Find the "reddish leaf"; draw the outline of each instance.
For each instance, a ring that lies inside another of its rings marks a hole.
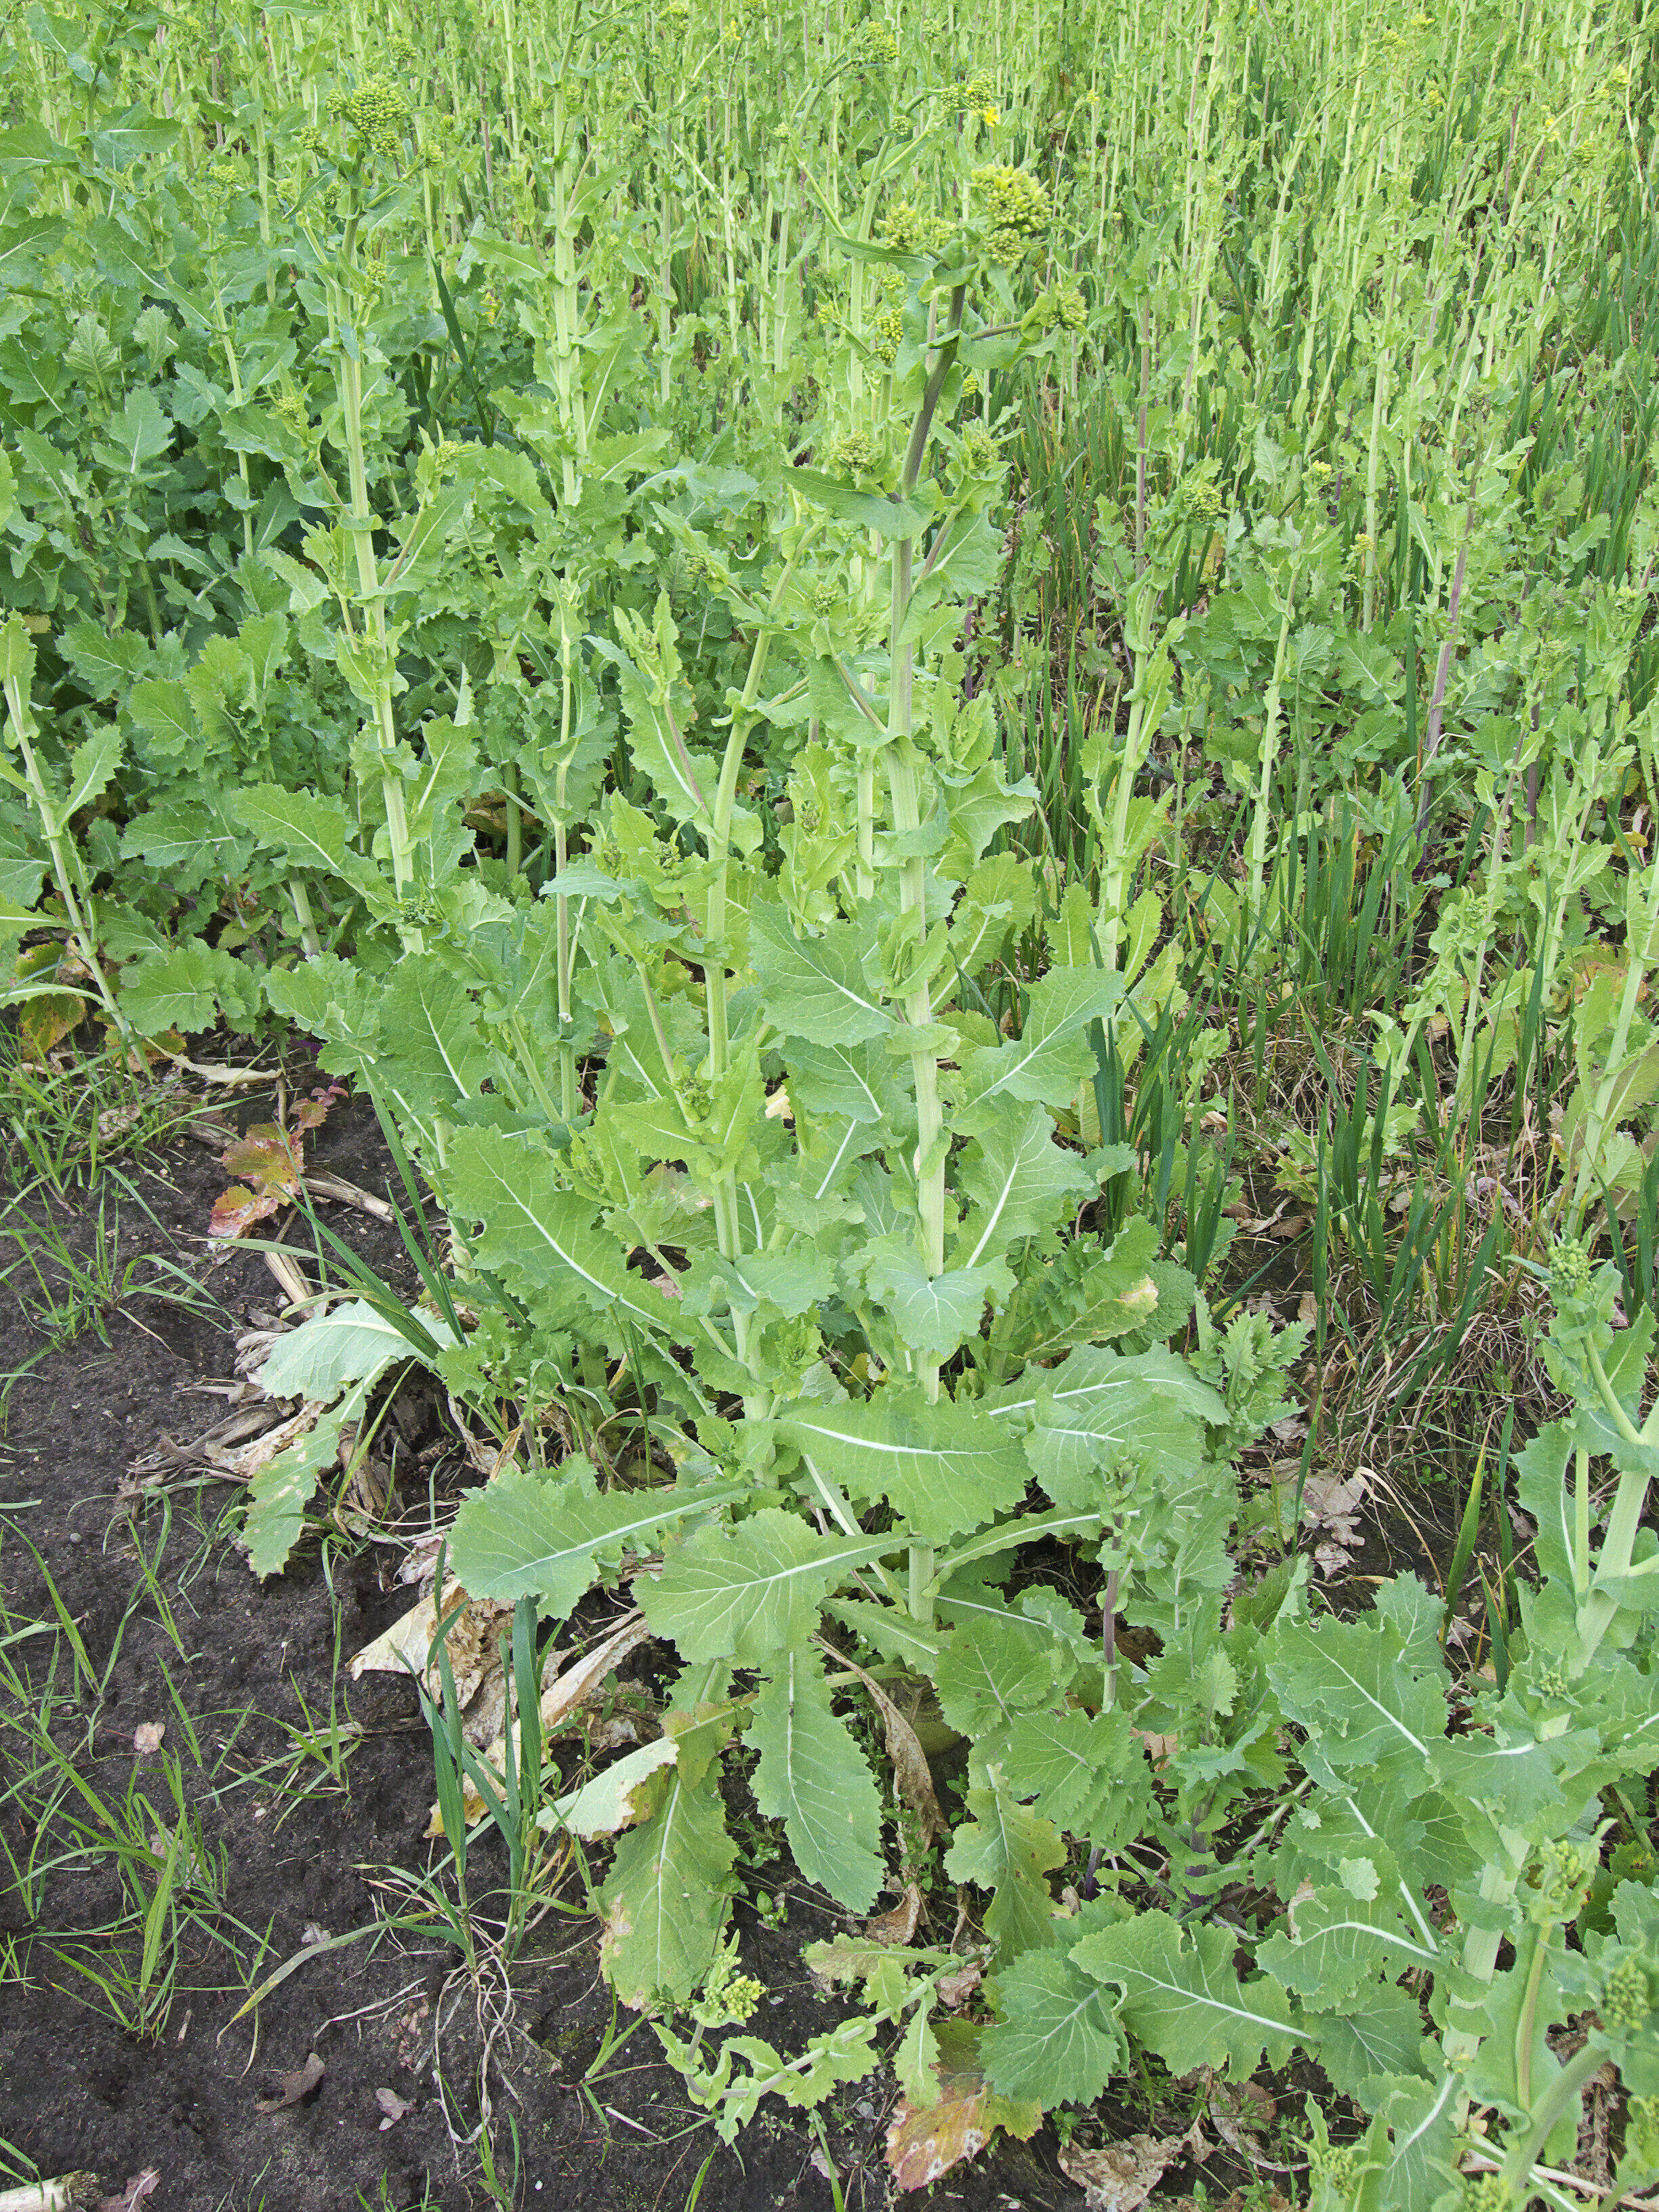
[[[227,1148],[223,1163],[228,1173],[243,1180],[225,1190],[214,1203],[209,1234],[221,1239],[236,1238],[297,1198],[301,1189],[302,1161],[298,1134],[288,1137],[276,1124],[258,1124]]]
[[[887,2136],[886,2160],[901,2190],[924,2188],[983,2148],[999,2128],[1022,2140],[1032,2136],[1042,2119],[1041,2104],[1001,2097],[987,2084],[978,2064],[979,2023],[939,2021],[935,2028],[939,2054],[933,2070],[940,2090],[936,2104],[919,2109],[902,2098]]]

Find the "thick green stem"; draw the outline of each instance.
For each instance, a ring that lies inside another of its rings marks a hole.
[[[1532,2110],[1530,2126],[1511,2142],[1500,2176],[1506,2202],[1519,2203],[1525,2200],[1532,2170],[1552,2132],[1606,2061],[1606,2052],[1592,2039],[1573,2056],[1556,2075]]]
[[[14,672],[6,675],[5,690],[13,735],[24,766],[25,775],[50,853],[52,874],[67,919],[70,945],[91,976],[98,995],[125,1042],[136,1042],[131,1025],[118,1006],[103,973],[88,914],[83,912],[76,889],[76,863],[56,807],[48,791],[33,746],[34,726],[22,676]]]
[[[352,538],[365,623],[374,662],[374,725],[382,769],[382,790],[394,884],[400,899],[407,896],[415,875],[403,787],[398,769],[396,731],[392,710],[392,674],[374,539],[376,520],[369,499],[362,420],[362,365],[357,334],[349,316],[350,301],[343,287],[337,377],[347,450],[350,507],[346,526]],[[424,950],[421,931],[410,927],[404,933],[410,951]],[[349,261],[356,219],[348,224],[343,258]]]

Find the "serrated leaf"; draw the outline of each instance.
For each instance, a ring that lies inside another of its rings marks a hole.
[[[946,1871],[953,1881],[969,1881],[994,1893],[982,1924],[996,1946],[1000,1964],[1054,1941],[1053,1899],[1047,1875],[1066,1861],[1065,1845],[1054,1826],[1018,1802],[998,1768],[987,1768],[985,1785],[969,1789],[965,1802],[969,1819],[957,1828],[945,1861]]]
[[[1176,1356],[1160,1348],[1129,1358],[1103,1347],[1081,1347],[1036,1388],[1033,1425],[1024,1438],[1025,1456],[1042,1488],[1060,1506],[1081,1505],[1099,1496],[1103,1470],[1121,1461],[1139,1462],[1163,1481],[1196,1476],[1203,1461],[1203,1421],[1224,1419],[1224,1402]]]
[[[833,1598],[826,1601],[825,1611],[864,1638],[884,1659],[900,1662],[930,1675],[942,1648],[939,1628],[919,1622],[907,1613],[866,1601]]]
[[[1161,1334],[1157,1228],[1145,1216],[1135,1215],[1123,1228],[1109,1248],[1096,1247],[1082,1237],[1072,1241],[1048,1267],[1027,1272],[1010,1302],[999,1337],[1012,1358],[1026,1361],[1051,1361],[1073,1346],[1108,1342],[1139,1328]]]
[[[306,1508],[316,1491],[322,1470],[337,1459],[342,1425],[361,1410],[365,1394],[360,1389],[349,1393],[336,1407],[321,1414],[312,1427],[252,1476],[240,1536],[253,1571],[262,1580],[282,1571],[302,1531]]]
[[[199,749],[202,742],[193,704],[183,683],[173,678],[146,678],[134,683],[127,701],[128,711],[151,738],[151,750],[161,757],[180,760]]]
[[[892,1015],[863,971],[861,934],[851,923],[833,923],[817,937],[798,937],[781,906],[757,900],[750,911],[750,953],[760,981],[763,1003],[769,1020],[787,1035],[806,1036],[818,1045],[850,1046],[882,1036],[892,1028]]]
[[[1434,1778],[1429,1767],[1448,1726],[1445,1692],[1440,1678],[1413,1670],[1397,1630],[1376,1612],[1352,1623],[1328,1618],[1316,1626],[1282,1620],[1274,1632],[1268,1663],[1269,1677],[1285,1715],[1308,1731],[1321,1756],[1333,1769],[1370,1781],[1385,1766],[1409,1775],[1418,1788]]]
[[[1045,2106],[1091,2104],[1115,2075],[1128,2068],[1128,2048],[1108,1991],[1062,1953],[1052,1949],[1028,1952],[996,1978],[997,2020],[987,2028],[981,2045],[988,2079],[1000,2094],[1037,2100]]]
[[[844,1723],[833,1711],[821,1656],[814,1647],[789,1650],[767,1670],[751,1713],[749,1739],[760,1753],[753,1784],[757,1807],[768,1817],[782,1817],[795,1865],[805,1880],[817,1883],[850,1911],[867,1912],[880,1891],[886,1873],[880,1853],[881,1804],[871,1769]]]
[[[449,1167],[452,1210],[483,1224],[474,1254],[480,1265],[500,1271],[507,1285],[528,1299],[568,1292],[589,1310],[613,1322],[619,1308],[653,1333],[672,1318],[665,1295],[628,1270],[617,1249],[594,1225],[598,1209],[592,1201],[557,1188],[554,1162],[545,1146],[532,1135],[474,1128],[458,1131],[453,1141]]]
[[[1406,2077],[1419,2070],[1425,2025],[1419,1999],[1383,1981],[1376,1981],[1344,1999],[1340,2007],[1322,2014],[1318,2021],[1320,2065],[1340,2094],[1352,2096],[1368,2112],[1374,2112],[1386,2092],[1382,2085],[1390,2077]]]
[[[339,801],[307,793],[289,791],[274,784],[258,784],[231,791],[225,802],[232,815],[267,847],[283,854],[295,865],[315,868],[356,884],[367,875],[378,881],[378,870],[349,846],[352,823]]]
[[[1198,1923],[1188,1929],[1163,1911],[1152,1911],[1085,1937],[1073,1948],[1072,1958],[1085,1972],[1121,1991],[1119,2015],[1128,2030],[1180,2075],[1203,2066],[1230,2069],[1234,2079],[1247,2079],[1267,2053],[1274,2065],[1283,2063],[1297,2041],[1316,2046],[1316,2034],[1294,2014],[1285,1996],[1265,1978],[1241,1976],[1235,1963],[1239,1936],[1228,1923]]]
[[[1053,1660],[1042,1636],[1031,1633],[1030,1625],[992,1619],[952,1632],[942,1644],[934,1676],[940,1711],[949,1725],[965,1736],[976,1737],[1044,1702],[1054,1687]]]
[[[222,1007],[234,1018],[250,1018],[259,1008],[259,982],[254,971],[227,951],[193,939],[122,971],[121,1008],[141,1035],[153,1036],[170,1030],[189,1036],[211,1027]]]
[[[883,495],[861,491],[854,485],[809,467],[797,466],[788,471],[788,482],[836,517],[888,538],[914,538],[927,526],[927,512],[913,503]]]
[[[884,1534],[855,1539],[821,1537],[797,1515],[767,1507],[734,1527],[709,1522],[670,1554],[659,1576],[640,1592],[642,1608],[655,1633],[672,1639],[688,1662],[731,1657],[745,1665],[766,1664],[781,1650],[803,1643],[815,1627],[821,1601],[853,1568],[893,1547],[893,1539]]]
[[[996,1102],[1007,1099],[1060,1108],[1074,1099],[1079,1084],[1093,1073],[1096,1060],[1084,1035],[1090,1023],[1110,1016],[1121,997],[1121,981],[1115,974],[1092,968],[1054,968],[1032,987],[1021,1037],[995,1048],[974,1048],[963,1053],[959,1075],[952,1086],[957,1109],[954,1126],[968,1133],[978,1129]]]
[[[552,1479],[522,1466],[509,1468],[463,1499],[450,1540],[451,1567],[471,1595],[509,1603],[527,1594],[538,1596],[545,1613],[563,1618],[609,1564],[627,1552],[653,1549],[664,1529],[688,1514],[729,1501],[737,1493],[727,1486],[697,1494],[666,1489],[596,1493],[587,1486],[592,1470],[584,1460],[574,1460]]]
[[[704,1979],[714,1960],[727,1915],[729,1876],[736,1857],[713,1768],[694,1786],[672,1767],[664,1771],[660,1800],[652,1817],[623,1835],[598,1900],[605,1924],[600,1954],[609,1980],[622,2002],[638,2008],[661,1994],[683,2003]]]
[[[888,1311],[902,1340],[913,1350],[945,1359],[979,1331],[986,1302],[1010,1282],[1006,1270],[998,1263],[951,1268],[940,1274],[931,1276],[917,1251],[913,1237],[901,1231],[875,1239],[865,1249],[860,1267],[866,1289]]]
[[[1024,1109],[1010,1099],[995,1102],[978,1119],[979,1133],[966,1149],[959,1170],[958,1185],[972,1204],[955,1247],[953,1264],[971,1268],[987,1259],[995,1260],[1023,1239],[1055,1229],[1097,1185],[1079,1155],[1054,1144],[1055,1123],[1041,1105]]]
[[[254,1378],[271,1397],[327,1401],[350,1382],[375,1380],[393,1361],[418,1356],[410,1339],[375,1308],[361,1299],[312,1318],[279,1337]],[[453,1345],[454,1337],[447,1324],[434,1315],[422,1315],[421,1326],[440,1346]]]
[[[172,425],[149,386],[136,386],[126,397],[122,410],[106,424],[104,439],[97,449],[98,458],[109,466],[137,478],[142,476],[148,463],[161,456],[171,442]]]
[[[1133,1840],[1146,1827],[1154,1810],[1151,1772],[1142,1739],[1132,1729],[1127,1714],[1116,1707],[1091,1716],[1075,1709],[1060,1713],[1026,1711],[1002,1728],[987,1750],[1002,1769],[1011,1789],[1060,1830],[1109,1851]]]
[[[927,1401],[919,1394],[890,1388],[862,1404],[829,1406],[803,1401],[779,1409],[778,1432],[859,1500],[886,1499],[929,1542],[967,1533],[1021,1502],[1030,1475],[1018,1437],[973,1402]]]
[[[1443,1966],[1443,1952],[1401,1912],[1396,1888],[1369,1898],[1355,1895],[1350,1887],[1330,1885],[1295,1900],[1283,1924],[1257,1950],[1258,1963],[1285,1989],[1328,2010],[1371,1980],[1380,1966],[1394,1979],[1411,1969],[1432,1972]]]

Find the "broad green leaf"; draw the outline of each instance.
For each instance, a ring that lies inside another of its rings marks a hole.
[[[66,826],[78,812],[94,803],[110,784],[120,765],[123,748],[118,733],[110,726],[105,724],[76,747],[70,757],[69,788],[60,810],[53,810]]]
[[[142,477],[148,464],[166,452],[172,438],[172,426],[150,387],[140,385],[129,392],[121,410],[106,423],[103,439],[96,449],[98,458],[107,466],[136,478]]]
[[[952,1881],[971,1882],[994,1893],[982,1923],[996,1946],[1000,1966],[1055,1939],[1049,1875],[1067,1856],[1058,1830],[1017,1801],[998,1769],[991,1767],[982,1786],[970,1787],[965,1797],[969,1820],[957,1828],[944,1863]]]
[[[80,681],[100,700],[112,700],[131,683],[149,659],[149,649],[144,641],[131,630],[109,629],[88,620],[72,623],[59,641]]]
[[[1003,2094],[1036,2099],[1046,2107],[1091,2104],[1115,2075],[1128,2069],[1128,2047],[1108,1992],[1060,1951],[1030,1950],[996,1978],[997,2019],[985,2032],[981,2045],[988,2080]]]
[[[837,519],[877,533],[884,538],[915,538],[927,526],[927,511],[915,504],[880,495],[861,491],[854,485],[808,467],[796,466],[788,472],[790,483]]]
[[[870,1765],[843,1722],[833,1713],[822,1659],[815,1646],[791,1650],[767,1668],[752,1712],[748,1739],[760,1752],[754,1783],[756,1802],[763,1815],[783,1818],[795,1866],[806,1880],[818,1883],[849,1911],[867,1912],[881,1890],[885,1871],[880,1853],[881,1804]]]
[[[95,159],[102,167],[124,170],[135,161],[168,150],[179,138],[181,126],[178,122],[156,117],[141,105],[131,105],[119,116],[106,121],[93,132],[92,143]]]
[[[1339,2092],[1353,2097],[1368,2112],[1374,2112],[1385,2092],[1381,2084],[1389,2077],[1405,2077],[1420,2070],[1425,2024],[1421,2002],[1408,1992],[1380,1979],[1346,1996],[1337,2008],[1322,2014],[1317,2022],[1320,2065]]]
[[[684,2002],[700,1984],[714,1962],[727,1916],[729,1880],[737,1850],[726,1831],[716,1771],[712,1769],[694,1787],[675,1767],[645,1785],[653,1794],[661,1790],[653,1816],[623,1835],[599,1900],[604,1923],[600,1957],[613,1989],[624,2003],[641,2008],[659,1995]]]
[[[573,1292],[579,1304],[613,1322],[620,1310],[637,1324],[655,1332],[670,1318],[668,1299],[626,1267],[617,1250],[593,1225],[597,1209],[591,1201],[557,1188],[554,1159],[544,1146],[532,1136],[475,1128],[455,1133],[448,1168],[453,1211],[483,1224],[474,1253],[480,1265],[499,1270],[510,1287],[532,1300],[556,1291]]]
[[[128,698],[128,710],[151,739],[151,750],[164,758],[180,759],[201,748],[202,739],[194,708],[185,685],[174,678],[147,678],[135,682]]]
[[[563,1618],[604,1570],[627,1552],[654,1549],[665,1528],[677,1520],[729,1501],[738,1493],[726,1487],[696,1493],[665,1488],[598,1493],[589,1486],[592,1471],[586,1462],[575,1459],[551,1477],[515,1466],[464,1498],[456,1518],[448,1555],[453,1571],[471,1595],[507,1603],[533,1594],[547,1614]]]
[[[1176,1356],[1162,1349],[1127,1358],[1100,1346],[1077,1349],[1036,1389],[1035,1424],[1024,1438],[1024,1450],[1032,1471],[1048,1495],[1060,1506],[1085,1504],[1100,1495],[1103,1472],[1122,1462],[1139,1462],[1164,1480],[1196,1477],[1203,1459],[1203,1420],[1224,1418],[1224,1403]]]
[[[998,1338],[1014,1358],[1033,1362],[1052,1361],[1073,1346],[1108,1342],[1142,1328],[1157,1335],[1169,1333],[1161,1327],[1158,1228],[1145,1216],[1136,1214],[1126,1224],[1109,1249],[1079,1237],[1071,1241],[1048,1266],[1025,1270],[1004,1316]]]
[[[1021,1240],[1056,1229],[1097,1186],[1080,1156],[1054,1143],[1054,1123],[1042,1106],[1025,1108],[1007,1098],[996,1101],[977,1119],[978,1136],[967,1148],[959,1171],[959,1186],[971,1202],[967,1221],[954,1248],[953,1266],[969,1269],[1000,1257]]]
[[[1025,1711],[1000,1729],[986,1748],[1006,1775],[1009,1788],[1060,1830],[1109,1850],[1135,1840],[1154,1814],[1151,1771],[1143,1745],[1121,1707],[1089,1715],[1075,1708],[1060,1713]]]
[[[1054,1686],[1054,1668],[1045,1638],[1029,1624],[990,1620],[955,1632],[943,1642],[934,1678],[941,1712],[948,1724],[964,1736],[975,1737],[1047,1700]]]
[[[234,1018],[249,1019],[258,1011],[260,986],[255,970],[222,949],[192,939],[122,971],[121,1008],[141,1035],[154,1036],[172,1029],[188,1036],[212,1027],[221,1008]]]
[[[1293,1902],[1281,1927],[1258,1948],[1257,1963],[1285,1988],[1324,2009],[1334,2008],[1384,1969],[1391,1980],[1411,1970],[1431,1974],[1444,1965],[1443,1949],[1403,1914],[1396,1887],[1390,1884],[1367,1897],[1338,1886],[1322,1887]],[[1370,1869],[1364,1859],[1346,1863],[1351,1869]]]
[[[822,1538],[797,1515],[767,1507],[733,1527],[710,1522],[669,1553],[660,1575],[640,1589],[641,1603],[655,1634],[672,1638],[688,1662],[731,1657],[745,1665],[764,1665],[789,1647],[801,1644],[814,1629],[822,1600],[854,1567],[895,1547],[892,1537]]]
[[[352,823],[340,802],[305,792],[291,792],[274,784],[264,783],[238,788],[227,795],[229,811],[264,844],[284,854],[292,863],[343,878],[357,888],[380,889],[379,873],[372,863],[350,848]]]
[[[1084,1034],[1091,1022],[1110,1016],[1121,997],[1121,980],[1114,973],[1091,968],[1054,968],[1032,987],[1021,1037],[999,1046],[965,1050],[952,1089],[957,1108],[955,1127],[970,1134],[980,1127],[994,1102],[1009,1099],[1059,1108],[1074,1101],[1079,1085],[1095,1071],[1095,1058]]]
[[[634,763],[675,820],[707,823],[719,775],[718,763],[693,751],[686,743],[674,694],[680,683],[673,622],[665,592],[659,595],[654,630],[623,606],[616,608],[617,624],[633,649],[634,658],[609,640],[596,635],[590,641],[595,652],[615,667]]]
[[[1270,1680],[1285,1715],[1306,1730],[1322,1759],[1335,1771],[1370,1781],[1385,1766],[1397,1771],[1416,1795],[1428,1780],[1437,1748],[1445,1735],[1448,1717],[1444,1687],[1436,1674],[1419,1674],[1408,1663],[1398,1631],[1375,1612],[1351,1623],[1328,1618],[1316,1626],[1281,1620],[1273,1635],[1268,1662]]]
[[[823,1609],[863,1638],[885,1659],[900,1662],[922,1674],[932,1674],[941,1649],[941,1635],[937,1626],[919,1622],[907,1613],[868,1601],[830,1598]]]
[[[986,1303],[1009,1283],[1008,1273],[999,1264],[952,1267],[939,1275],[930,1275],[916,1250],[914,1237],[901,1231],[873,1240],[861,1255],[861,1271],[866,1289],[889,1312],[902,1341],[914,1350],[944,1358],[955,1352],[968,1338],[978,1334]]]
[[[392,1362],[420,1356],[411,1339],[367,1301],[357,1300],[308,1320],[278,1338],[255,1378],[270,1397],[324,1401],[333,1398],[347,1383],[374,1380]],[[434,1314],[419,1315],[419,1328],[442,1346],[455,1340],[447,1323]]]
[[[1233,2079],[1248,2079],[1266,2053],[1273,2065],[1283,2064],[1297,2042],[1316,2043],[1309,2025],[1297,2020],[1283,1992],[1263,1976],[1242,1977],[1236,1964],[1238,1932],[1226,1923],[1200,1923],[1186,1928],[1163,1911],[1152,1911],[1085,1936],[1072,1948],[1072,1959],[1088,1973],[1122,1992],[1118,2014],[1128,2030],[1179,2075],[1203,2067],[1229,2069]]]
[[[306,1507],[315,1492],[323,1470],[337,1461],[341,1430],[345,1421],[361,1413],[366,1393],[361,1386],[319,1418],[312,1427],[256,1472],[249,1482],[246,1508],[240,1534],[252,1570],[261,1580],[282,1571],[302,1530]]]
[[[927,1541],[938,1541],[972,1530],[1018,1504],[1024,1495],[1029,1474],[1018,1437],[972,1402],[927,1401],[918,1394],[889,1388],[866,1402],[835,1406],[803,1401],[779,1409],[778,1432],[857,1499],[888,1501]]]
[[[818,937],[798,938],[781,907],[757,901],[750,910],[750,954],[760,978],[763,1001],[769,1020],[786,1034],[805,1036],[819,1045],[853,1045],[884,1035],[892,1027],[892,1017],[862,969],[860,933],[850,923],[832,924]]]
[[[678,1761],[678,1743],[672,1736],[660,1736],[625,1754],[580,1788],[566,1795],[538,1815],[538,1824],[546,1829],[562,1826],[586,1841],[616,1834],[646,1816],[646,1786],[660,1769]]]
[[[786,1048],[789,1097],[797,1110],[882,1128],[899,1121],[906,1101],[896,1064],[873,1035],[855,1044],[830,1044],[817,1037],[791,1036]],[[753,915],[766,909],[751,909],[751,957],[757,945]]]

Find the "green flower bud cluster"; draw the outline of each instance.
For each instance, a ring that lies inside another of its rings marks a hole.
[[[1524,1899],[1527,1919],[1536,1925],[1556,1925],[1575,1917],[1599,1867],[1599,1856],[1593,1850],[1566,1838],[1547,1842],[1541,1853],[1537,1885]]]
[[[318,126],[308,125],[301,128],[298,135],[299,143],[302,149],[314,159],[320,161],[327,158],[330,151],[328,142],[325,133]]]
[[[306,438],[309,429],[308,411],[302,399],[295,392],[284,392],[278,395],[272,403],[272,410],[280,421],[299,438]]]
[[[899,42],[890,26],[883,19],[872,19],[865,28],[862,43],[866,64],[880,70],[890,67],[898,56]]]
[[[1589,1250],[1581,1242],[1564,1239],[1557,1244],[1550,1267],[1550,1288],[1552,1299],[1559,1310],[1565,1311],[1585,1297],[1589,1290],[1593,1273]]]
[[[880,307],[875,319],[872,349],[885,365],[893,365],[902,340],[902,307],[905,289],[902,280],[892,270],[884,272]]]
[[[1510,2191],[1499,2172],[1485,2172],[1464,2175],[1462,2197],[1464,2212],[1506,2212],[1512,2201]]]
[[[934,253],[944,250],[954,235],[955,227],[947,218],[922,212],[904,198],[895,203],[882,219],[881,233],[884,242],[896,251],[908,253]]]
[[[868,431],[862,428],[854,428],[831,440],[825,456],[831,466],[851,477],[856,477],[868,473],[874,467],[876,456],[874,443]]]
[[[235,185],[239,179],[240,173],[237,164],[234,161],[218,157],[209,165],[209,175],[214,182],[228,187]]]
[[[998,258],[1016,258],[1018,245],[1045,229],[1052,216],[1050,198],[1047,187],[1026,170],[1007,165],[992,165],[973,171],[973,180],[984,199],[995,252],[999,236],[1010,234],[1017,243],[1015,254],[999,252]]]
[[[378,75],[365,78],[351,93],[336,95],[332,108],[374,151],[384,158],[394,157],[399,149],[403,130],[410,114],[409,103],[402,90],[387,76]]]
[[[702,1993],[688,2007],[692,2018],[703,2027],[711,2029],[746,2022],[757,2009],[764,1993],[763,1984],[742,1973],[738,1966],[736,1937],[723,1948],[707,1978]]]
[[[819,577],[812,586],[811,601],[815,611],[821,616],[830,616],[842,605],[842,594],[840,586],[831,578]]]
[[[387,45],[388,55],[394,67],[405,70],[411,70],[418,58],[418,47],[406,34],[401,31],[392,33]]]
[[[1627,1952],[1611,1969],[1604,1984],[1599,2010],[1606,2026],[1618,2033],[1636,2034],[1643,2030],[1653,2008],[1653,1992],[1647,1968],[1642,1957]]]
[[[1000,473],[1006,468],[1006,463],[996,439],[982,422],[973,422],[962,433],[961,453],[965,469],[971,476],[988,477]]]

